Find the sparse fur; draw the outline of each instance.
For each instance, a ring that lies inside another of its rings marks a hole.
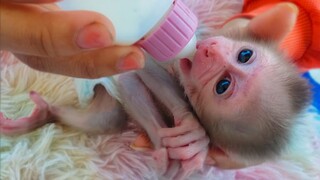
[[[234,30],[231,32],[226,32],[225,36],[236,41],[247,41],[264,49],[275,58],[274,63],[263,69],[268,76],[261,77],[264,86],[261,88],[261,92],[252,102],[248,103],[246,107],[241,107],[239,111],[229,117],[221,116],[218,114],[210,120],[203,121],[204,126],[209,134],[213,145],[224,149],[235,158],[243,160],[257,161],[278,157],[285,148],[293,137],[291,133],[299,115],[309,103],[310,99],[310,88],[306,80],[301,77],[296,67],[267,40],[259,39],[249,34],[245,34],[238,30]],[[203,119],[200,117],[200,121]]]

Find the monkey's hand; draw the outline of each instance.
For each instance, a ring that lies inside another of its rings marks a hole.
[[[169,158],[175,160],[181,160],[181,168],[175,178],[180,179],[189,175],[197,170],[201,170],[205,162],[207,155],[208,149],[209,139],[203,127],[199,123],[193,114],[188,112],[182,116],[178,117],[175,116],[175,127],[169,128],[162,128],[157,131],[162,140],[163,146],[167,148]]]
[[[51,118],[52,117],[50,112],[49,111],[49,106],[40,96],[40,95],[35,92],[31,91],[29,95],[31,99],[35,104],[35,107],[33,111],[30,116],[26,117],[23,117],[16,120],[12,120],[5,117],[4,117],[3,113],[0,113],[0,133],[6,135],[18,135],[29,132],[32,130],[44,125],[45,124],[49,122]]]
[[[169,152],[167,148],[162,148],[155,150],[153,153],[153,157],[156,161],[156,165],[158,172],[161,176],[164,179],[168,179],[181,180],[185,179],[193,173],[198,170],[201,170],[203,166],[205,159],[207,156],[207,150],[206,148],[191,158],[186,160],[178,160],[169,158]]]

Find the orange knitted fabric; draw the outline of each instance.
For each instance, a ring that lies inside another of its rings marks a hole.
[[[298,6],[299,10],[299,14],[295,25],[293,29],[280,45],[280,48],[300,67],[301,71],[305,71],[314,68],[320,68],[320,4],[319,0],[289,0],[285,1],[283,0],[244,0],[244,5],[242,14],[235,16],[238,17],[242,17],[251,18],[264,11],[268,10],[276,4],[280,2],[289,2],[294,3]],[[231,18],[234,19],[235,17]]]

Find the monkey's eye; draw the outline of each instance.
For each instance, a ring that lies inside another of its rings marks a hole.
[[[253,54],[253,51],[249,49],[244,49],[240,51],[238,55],[238,62],[243,63],[247,63],[249,61]]]
[[[230,80],[226,79],[223,79],[219,81],[216,86],[216,93],[219,94],[219,95],[224,93],[229,87],[231,83]]]

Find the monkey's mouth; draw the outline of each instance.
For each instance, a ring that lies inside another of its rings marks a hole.
[[[180,60],[180,68],[181,70],[184,75],[188,75],[190,73],[192,66],[192,62],[191,60],[187,58],[184,58]]]

